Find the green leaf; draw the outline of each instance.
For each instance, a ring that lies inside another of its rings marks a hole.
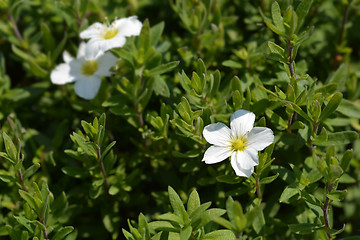
[[[150,20],[146,19],[143,24],[143,26],[141,30],[140,37],[139,35],[138,40],[139,52],[142,52],[143,55],[150,47],[150,28],[149,21]],[[144,60],[143,58],[142,60]]]
[[[297,234],[308,234],[313,232],[319,229],[323,228],[323,225],[310,223],[303,223],[301,224],[290,224],[288,225],[291,231]]]
[[[347,150],[344,154],[341,160],[340,161],[340,166],[343,170],[345,172],[348,168],[353,155],[353,150]]]
[[[80,135],[74,132],[72,136],[73,136],[76,142],[79,146],[84,152],[86,154],[95,158],[97,158],[97,155],[96,148],[92,142],[86,142],[86,141],[83,136]]]
[[[278,29],[282,32],[285,32],[285,30],[282,15],[281,17],[281,12],[279,4],[278,5],[277,1],[274,1],[271,7],[272,19],[277,29]]]
[[[31,225],[31,221],[28,219],[22,216],[14,216],[15,219],[21,224],[32,234],[34,233],[34,231]]]
[[[319,122],[320,122],[324,121],[327,117],[335,111],[339,105],[341,101],[343,96],[342,93],[335,93],[330,100],[324,109],[323,109],[319,118]]]
[[[242,64],[239,62],[232,60],[226,60],[222,62],[222,65],[228,67],[232,68],[241,69],[244,67],[243,64]]]
[[[150,33],[150,45],[153,46],[157,44],[160,38],[162,33],[163,33],[164,25],[165,25],[163,21],[159,23],[152,27],[151,26]]]
[[[89,176],[89,173],[84,168],[80,167],[74,167],[66,166],[68,167],[64,167],[61,169],[63,173],[72,177],[79,178],[85,178]]]
[[[313,0],[304,0],[302,1],[301,1],[296,10],[296,14],[298,17],[298,22],[297,27],[295,31],[296,34],[300,29],[303,23],[305,18],[309,11],[312,4]]]
[[[320,116],[321,112],[321,106],[318,100],[315,100],[313,103],[313,107],[311,112],[312,116],[312,118],[313,118],[315,122],[317,122]]]
[[[343,171],[341,167],[337,165],[332,164],[329,168],[329,174],[330,180],[328,181],[333,182],[334,182],[338,180],[343,173]],[[333,159],[336,161],[338,161],[335,158]]]
[[[313,121],[299,106],[294,103],[288,101],[285,101],[283,102],[287,105],[285,106],[296,112],[310,123],[314,122]]]
[[[149,69],[148,76],[150,77],[154,77],[152,76],[163,74],[163,73],[171,71],[174,68],[179,64],[179,61],[175,61],[168,63],[159,65],[156,67],[150,70]]]
[[[285,50],[281,47],[273,42],[269,41],[267,43],[269,47],[271,52],[274,53],[281,55],[279,56],[284,56],[285,52]]]
[[[285,33],[281,31],[282,30],[278,28],[269,21],[270,20],[264,19],[265,24],[271,29],[269,30],[271,30],[278,35],[284,37],[286,37]]]
[[[220,240],[218,239],[225,240],[235,240],[237,239],[233,232],[229,230],[217,230],[206,234],[202,239],[203,240]]]
[[[29,205],[38,215],[39,216],[40,211],[41,207],[39,203],[34,199],[35,198],[28,193],[28,192],[21,190],[18,191],[20,195]]]
[[[154,83],[153,88],[154,92],[158,95],[160,95],[167,98],[170,97],[170,91],[168,86],[165,81],[162,77],[157,77],[154,79]]]
[[[164,213],[166,214],[162,214],[158,216],[158,219],[163,220],[174,222],[179,224],[183,224],[183,218],[182,220],[181,216],[176,215],[172,213]]]
[[[196,230],[194,224],[197,221],[201,220],[201,218],[205,216],[205,211],[211,206],[211,202],[207,202],[203,204],[202,204],[193,211],[190,216],[189,216],[194,227],[194,230]]]
[[[348,117],[360,119],[360,106],[355,103],[350,101],[346,99],[342,99],[339,106],[338,105],[337,111]]]
[[[186,222],[188,218],[188,216],[185,210],[185,208],[179,196],[172,187],[169,186],[168,189],[169,199],[172,207],[176,215],[181,217],[182,218],[184,222]]]
[[[9,136],[4,132],[3,131],[3,136],[5,147],[6,152],[9,158],[10,159],[15,163],[17,163],[19,159],[17,159],[18,153],[17,155],[17,150],[13,142]]]
[[[96,140],[95,137],[97,134],[97,129],[96,129],[89,123],[83,120],[82,119],[81,124],[85,132],[89,137],[90,139],[94,141]]]
[[[150,235],[150,231],[148,223],[145,217],[142,213],[140,213],[138,219],[138,229],[140,233],[143,237],[144,238],[142,239],[149,240],[151,239]]]
[[[276,173],[278,174],[268,177],[264,178],[260,180],[260,184],[268,184],[274,181],[279,175],[279,173]]]
[[[13,177],[13,176],[5,174],[0,174],[0,178],[3,182],[8,183],[12,182],[14,183],[18,181]]]
[[[306,192],[306,190],[302,190],[304,191],[301,191],[301,196],[306,202],[306,203],[309,207],[316,215],[318,217],[319,217],[323,216],[322,203],[322,202],[313,195]]]
[[[277,53],[271,52],[271,53],[267,55],[267,57],[273,60],[278,61],[285,64],[287,63],[287,59],[281,55]]]
[[[221,217],[217,217],[219,218],[214,218],[213,221],[218,224],[224,227],[233,231],[236,231],[236,227],[229,221]]]
[[[200,200],[199,195],[196,190],[193,190],[190,195],[187,203],[187,211],[190,216],[200,205]]]
[[[178,77],[181,85],[183,89],[187,92],[191,92],[191,81],[187,75],[185,74],[184,70],[182,70],[182,74],[178,73]]]
[[[188,240],[190,237],[192,232],[192,228],[191,225],[187,225],[187,226],[181,229],[180,232],[180,240]]]
[[[327,131],[325,127],[323,127],[320,133],[313,141],[314,145],[315,144],[319,142],[321,143],[322,142],[326,142],[328,139],[328,135]]]
[[[219,70],[217,70],[212,74],[210,76],[210,91],[208,95],[206,96],[211,97],[212,97],[216,95],[219,91],[218,92],[219,88],[221,79],[221,74]]]
[[[111,143],[107,145],[105,149],[102,151],[101,158],[104,158],[116,143],[116,141],[112,141]]]
[[[321,87],[316,89],[315,92],[316,93],[321,93],[326,96],[327,96],[334,93],[337,89],[338,87],[337,83],[329,83],[331,84],[327,84]]]
[[[295,129],[293,130],[298,129],[304,129],[305,127],[304,123],[303,123],[300,121],[296,121],[291,125],[290,129]]]
[[[40,164],[39,163],[35,163],[27,169],[26,170],[23,175],[23,178],[26,179],[30,177],[40,168]]]
[[[41,26],[42,40],[43,45],[46,51],[50,51],[49,52],[53,50],[55,45],[55,41],[48,26],[45,22],[41,22]]]
[[[336,71],[332,77],[328,81],[328,83],[336,83],[338,86],[338,90],[341,91],[344,89],[346,82],[346,81],[348,77],[348,70],[349,66],[347,63],[343,63]]]
[[[257,198],[256,200],[255,198],[252,205],[255,206],[249,211],[245,214],[246,220],[247,218],[247,223],[246,227],[248,227],[252,226],[257,234],[260,234],[261,231],[265,225],[265,218],[263,212],[263,210],[265,206],[265,204],[260,204],[260,202],[261,200]]]
[[[344,199],[347,192],[346,188],[345,190],[340,190],[332,191],[332,192],[327,194],[327,197],[332,200],[335,201],[342,201]]]
[[[247,219],[244,217],[243,210],[241,205],[238,201],[234,201],[233,204],[233,210],[234,224],[238,230],[242,231],[245,227],[247,223]]]
[[[328,133],[328,137],[327,141],[317,141],[316,138],[313,142],[314,145],[321,146],[341,145],[345,145],[350,143],[357,139],[358,138],[358,134],[356,132],[352,131],[342,131],[344,132]]]
[[[241,178],[237,176],[233,175],[225,174],[227,175],[221,175],[216,177],[216,179],[217,181],[226,183],[231,184],[236,184],[240,182],[241,182]]]
[[[299,189],[300,183],[299,185],[298,181],[287,186],[282,193],[279,200],[280,202],[284,202],[287,203],[290,198],[298,194],[299,194],[300,188]]]
[[[191,85],[193,89],[194,89],[197,94],[201,95],[203,92],[205,86],[205,82],[202,77],[198,77],[200,76],[195,72],[193,72],[191,80]]]
[[[50,239],[54,240],[60,240],[65,239],[66,236],[72,232],[73,232],[74,228],[75,227],[69,226],[65,226],[67,227],[62,227],[57,231],[56,232],[56,233],[53,238]]]

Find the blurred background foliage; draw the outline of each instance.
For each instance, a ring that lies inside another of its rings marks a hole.
[[[360,143],[358,139],[360,112],[360,44],[360,0],[279,0],[278,5],[285,22],[286,9],[295,10],[303,2],[312,2],[311,6],[296,36],[274,33],[264,19],[275,22],[273,0],[157,0],[55,0],[0,0],[0,127],[5,134],[1,139],[0,180],[0,239],[33,239],[41,229],[44,211],[32,206],[24,191],[38,196],[41,208],[50,209],[44,224],[50,231],[50,239],[86,239],[124,239],[122,228],[130,232],[126,239],[151,239],[130,237],[135,235],[132,225],[147,228],[144,222],[159,219],[160,214],[177,210],[171,196],[179,196],[183,203],[191,202],[206,202],[211,201],[214,208],[227,209],[227,215],[220,211],[215,213],[210,224],[190,228],[207,233],[219,228],[226,228],[245,239],[303,239],[329,239],[328,234],[340,234],[341,239],[359,239],[360,231]],[[78,34],[94,22],[105,22],[135,14],[144,25],[140,36],[129,38],[124,48],[111,50],[119,59],[113,76],[103,80],[99,93],[95,99],[88,101],[76,97],[71,84],[60,86],[52,85],[49,78],[51,70],[62,61],[62,52],[66,50],[75,56],[80,39]],[[275,143],[260,155],[260,165],[249,179],[236,177],[229,163],[206,165],[200,161],[208,145],[202,136],[203,126],[220,121],[228,124],[230,115],[237,109],[248,109],[258,116],[255,125],[271,127],[275,134]],[[295,75],[289,73],[289,40],[294,45],[303,30],[307,35],[297,48],[293,60]],[[326,228],[322,208],[327,200],[331,202],[329,208],[330,230]],[[189,239],[223,239],[217,237],[193,233]],[[12,153],[7,147],[13,141],[15,155],[23,155],[23,160],[11,160]],[[230,216],[234,211],[252,224],[237,222]],[[150,224],[151,235],[162,230],[154,223]],[[19,170],[27,173],[21,185]],[[183,239],[190,230],[185,223]],[[218,236],[235,237],[227,231]],[[179,239],[177,235],[171,235],[169,239]],[[95,155],[99,149],[105,155]]]

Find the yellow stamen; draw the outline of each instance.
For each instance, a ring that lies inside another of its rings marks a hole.
[[[87,76],[91,76],[92,75],[98,70],[98,66],[96,60],[89,60],[84,62],[81,69],[82,73],[83,74]]]
[[[244,151],[248,143],[245,137],[241,136],[239,137],[231,140],[231,149],[235,151]]]
[[[118,31],[118,29],[116,28],[110,28],[110,29],[108,28],[102,35],[103,39],[111,39],[117,35]]]

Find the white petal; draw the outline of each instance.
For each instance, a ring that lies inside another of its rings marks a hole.
[[[121,36],[115,36],[114,38],[105,40],[102,39],[98,40],[90,40],[88,43],[86,56],[88,57],[96,55],[97,53],[101,51],[104,52],[110,49],[115,48],[121,47],[125,44],[126,40],[125,37]]]
[[[234,152],[231,157],[231,163],[232,167],[234,170],[237,176],[239,176],[250,177],[254,170],[254,167],[248,168],[250,169],[245,169],[241,167],[237,160],[236,156],[234,156],[235,152]]]
[[[84,57],[85,57],[85,53],[87,46],[87,44],[85,42],[81,42],[79,45],[77,55],[77,59]]]
[[[74,79],[78,79],[82,77],[83,77],[83,75],[81,71],[82,66],[84,61],[83,59],[76,59],[74,60],[70,62],[69,61],[70,69],[70,76],[74,77]]]
[[[103,30],[104,29],[107,27],[98,22],[96,22],[80,33],[80,38],[84,39],[93,38],[99,36]]]
[[[233,114],[232,113],[230,121],[231,119],[230,125],[233,137],[237,137],[245,135],[248,132],[253,128],[254,120],[255,122],[255,114],[246,110],[238,110]]]
[[[260,151],[267,147],[268,146],[273,143],[274,139],[274,135],[272,130],[268,128],[264,127],[254,127],[248,134],[247,138],[248,142],[248,143],[247,147],[252,148],[258,151]]]
[[[65,63],[67,63],[73,60],[73,57],[66,51],[64,51],[63,54],[63,59]]]
[[[120,35],[128,37],[129,36],[136,36],[140,34],[142,26],[142,23],[138,20],[136,16],[131,16],[131,17],[119,19],[119,20],[114,21],[115,27],[119,29],[119,33]]]
[[[98,57],[96,61],[97,61],[98,65],[98,69],[95,74],[101,76],[111,76],[111,72],[108,70],[116,64],[118,59],[112,54],[110,52],[106,52],[106,53]]]
[[[203,133],[203,135],[207,142],[214,145],[227,147],[231,145],[230,143],[231,137],[231,131],[225,124],[221,123],[215,123],[208,125],[204,128]]]
[[[258,155],[256,150],[252,149],[253,150],[238,151],[234,151],[231,156],[231,157],[236,159],[237,163],[238,166],[243,169],[249,169],[257,165],[258,165]]]
[[[85,99],[89,100],[94,98],[97,94],[99,90],[101,84],[101,80],[100,77],[96,76],[92,76],[90,77],[85,78],[76,81],[75,86],[74,88],[77,95]]]
[[[52,71],[50,75],[51,82],[54,84],[64,84],[75,81],[74,80],[74,77],[70,75],[70,65],[67,63],[63,63],[59,65],[53,70]]]
[[[231,154],[231,152],[229,148],[217,146],[210,146],[206,151],[202,160],[203,162],[204,160],[206,164],[212,164],[220,162],[224,160],[230,156]]]

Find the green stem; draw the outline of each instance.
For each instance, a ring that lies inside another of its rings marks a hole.
[[[40,221],[44,227],[42,231],[43,233],[43,237],[44,235],[45,240],[49,240],[47,233],[47,230],[45,224],[44,219],[41,219]]]
[[[335,53],[335,58],[334,56],[332,67],[336,67],[342,62],[343,58],[340,53],[339,54],[338,48],[342,45],[345,31],[345,26],[348,18],[350,7],[350,0],[349,0],[347,5],[345,6],[344,13],[341,26],[340,35],[338,42],[338,44]]]
[[[295,78],[295,72],[293,63],[294,63],[293,55],[293,51],[294,45],[293,47],[290,40],[288,40],[287,43],[288,49],[289,61],[287,65],[288,65],[291,78]],[[293,122],[297,115],[295,114],[297,113],[293,113],[289,118],[288,121],[288,125],[287,129],[286,129],[288,133],[290,133],[292,132],[290,128]]]
[[[18,28],[15,20],[12,14],[10,14],[9,17],[9,19],[11,23],[13,26],[14,32],[16,36],[19,40],[21,42],[25,41],[24,40]]]
[[[291,77],[295,77],[295,73],[293,63],[293,50],[294,46],[292,46],[290,40],[288,40],[287,45],[288,45],[289,57],[289,61],[288,65]]]
[[[262,199],[261,186],[259,179],[259,177],[257,177],[256,180],[256,187],[257,197],[260,199]]]
[[[340,36],[338,44],[340,46],[342,44],[343,40],[343,38],[345,30],[345,26],[348,18],[350,6],[350,0],[349,1],[345,8],[342,22]]]
[[[99,144],[97,147],[97,157],[100,169],[102,173],[104,180],[107,191],[107,193],[108,193],[110,186],[108,180],[107,174],[104,166],[102,157],[101,156],[101,150]]]
[[[18,171],[17,170],[19,182],[21,186],[24,191],[28,192],[28,190],[24,182],[23,176],[21,170],[20,168]]]
[[[330,239],[332,239],[332,237],[330,233],[329,232],[330,228],[329,221],[328,212],[328,208],[330,201],[331,200],[327,197],[326,197],[322,210],[323,210],[325,226],[325,230],[327,235],[329,238]],[[328,186],[327,193],[331,193],[333,186],[333,185],[331,182]]]

